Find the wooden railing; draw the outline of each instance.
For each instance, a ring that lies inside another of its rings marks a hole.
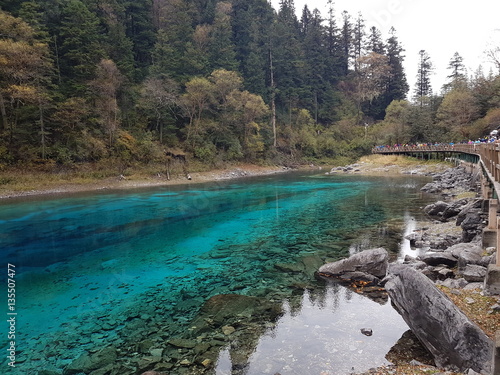
[[[372,153],[377,154],[413,153],[428,152],[437,152],[460,153],[475,155],[479,156],[481,165],[488,172],[493,183],[500,183],[500,143],[475,143],[471,144],[445,144],[423,145],[407,145],[384,147],[377,147],[373,148]],[[499,194],[500,192],[496,189]]]

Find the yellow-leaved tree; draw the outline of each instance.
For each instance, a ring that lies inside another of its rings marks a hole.
[[[46,139],[47,133],[44,118],[44,109],[49,101],[49,97],[46,89],[52,67],[48,45],[37,40],[35,31],[24,21],[0,10],[0,61],[0,112],[2,119],[0,126],[0,132],[8,132],[9,143],[12,144],[16,129],[20,109],[27,104],[39,108],[38,124],[41,146],[41,157],[45,158]]]

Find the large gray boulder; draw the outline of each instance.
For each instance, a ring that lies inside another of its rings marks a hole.
[[[339,276],[351,273],[355,273],[359,275],[360,272],[381,278],[385,277],[388,266],[388,251],[382,248],[373,249],[367,250],[357,253],[346,259],[322,265],[318,270],[320,274],[325,274],[331,276]]]
[[[453,267],[458,263],[458,259],[453,256],[450,252],[437,252],[439,253],[428,252],[421,256],[420,260],[431,266],[445,265],[448,266]]]
[[[437,366],[455,371],[465,372],[471,369],[480,373],[489,373],[492,363],[493,343],[478,326],[468,319],[444,293],[437,288],[426,276],[406,265],[396,264],[389,268],[385,286],[394,306],[421,342],[433,356]]]
[[[442,201],[439,201],[432,204],[427,205],[423,210],[424,212],[430,216],[442,216],[443,212],[449,208],[449,204]]]

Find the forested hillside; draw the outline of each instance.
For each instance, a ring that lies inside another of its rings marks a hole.
[[[493,74],[486,77],[480,70],[472,76],[465,74],[459,53],[450,60],[450,81],[440,96],[432,94],[429,75],[432,70],[431,58],[422,50],[420,64],[411,74],[418,74],[418,83],[411,101],[406,100],[410,90],[403,67],[404,49],[395,29],[385,38],[374,26],[366,25],[362,15],[339,14],[330,0],[328,15],[306,8],[297,12],[293,0],[282,0],[277,11],[265,0],[38,0],[34,1],[0,0],[0,165],[73,164],[82,162],[119,161],[123,165],[161,161],[167,149],[183,150],[191,157],[216,165],[229,161],[261,161],[288,162],[343,157],[353,158],[369,151],[374,144],[456,140],[477,136],[500,125],[500,79]]]

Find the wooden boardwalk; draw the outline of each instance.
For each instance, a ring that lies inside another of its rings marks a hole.
[[[461,154],[474,156],[476,160],[470,159],[467,161],[476,161],[480,164],[491,183],[498,196],[500,196],[500,143],[475,143],[473,144],[446,144],[424,145],[408,145],[385,147],[376,147],[372,149],[372,153],[377,154],[404,154],[409,155],[423,153],[429,154],[432,153],[441,153],[447,156],[451,156],[454,154]]]

